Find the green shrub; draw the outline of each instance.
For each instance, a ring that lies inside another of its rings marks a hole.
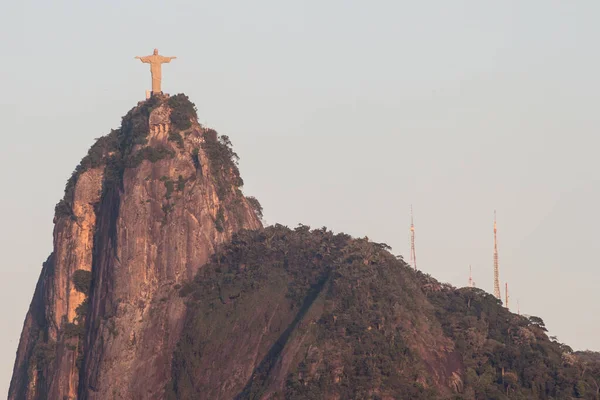
[[[247,196],[246,199],[258,217],[258,218],[262,219],[263,217],[263,209],[260,203],[255,197],[251,196]]]
[[[175,153],[167,148],[161,146],[159,147],[147,147],[143,148],[134,154],[129,160],[126,166],[130,168],[135,168],[139,166],[145,159],[153,163],[163,159],[170,158],[174,157]]]
[[[184,148],[184,143],[183,139],[179,133],[171,130],[168,136],[168,140],[171,141],[175,142],[180,149],[183,150]]]
[[[56,343],[52,340],[49,339],[47,342],[44,342],[41,334],[34,348],[33,353],[35,360],[38,373],[50,365],[50,363],[54,360],[56,353]]]
[[[125,168],[123,159],[118,155],[113,155],[106,160],[106,165],[104,170],[103,189],[103,194],[107,192],[108,189],[112,188],[116,188],[120,186],[122,182],[123,173]]]
[[[184,190],[186,181],[183,177],[184,176],[180,175],[178,176],[177,187],[177,191],[180,192]]]
[[[182,131],[190,128],[192,124],[187,115],[179,110],[174,109],[171,114],[170,118],[173,127],[177,129]]]
[[[65,338],[73,338],[77,337],[79,338],[84,336],[85,332],[85,328],[83,324],[67,323],[66,322],[63,326],[63,334]]]
[[[167,180],[163,182],[166,189],[166,194],[165,196],[167,200],[170,199],[172,194],[174,190],[174,182],[171,180]]]
[[[98,138],[94,144],[92,145],[87,154],[82,160],[80,164],[85,170],[102,166],[106,157],[110,152],[114,152],[117,148],[118,144],[117,140],[118,130],[112,130],[108,135]]]
[[[204,134],[204,140],[202,144],[203,149],[208,158],[213,178],[215,182],[218,197],[222,200],[226,197],[228,191],[231,186],[237,188],[243,186],[243,181],[240,176],[237,164],[239,160],[238,155],[233,151],[231,142],[228,136],[224,135],[219,136],[214,130],[207,130]]]
[[[83,323],[88,311],[89,305],[89,298],[87,298],[75,309],[76,315],[75,320],[79,322],[79,323]]]
[[[118,148],[120,155],[124,157],[131,154],[133,147],[140,144],[142,145],[147,143],[147,137],[149,133],[149,116],[152,108],[149,103],[145,103],[140,107],[136,107],[124,116],[122,120],[121,127],[117,138],[118,142]]]
[[[76,290],[87,295],[89,295],[90,288],[91,284],[92,275],[91,271],[79,269],[73,273],[72,281],[73,279],[74,286]]]
[[[176,129],[181,131],[191,128],[191,119],[197,119],[197,111],[195,106],[185,94],[178,94],[169,98],[168,103],[172,110],[171,111],[170,118],[172,126]]]
[[[55,217],[68,217],[75,218],[71,205],[63,198],[63,199],[59,200],[55,207],[55,214],[54,212]]]

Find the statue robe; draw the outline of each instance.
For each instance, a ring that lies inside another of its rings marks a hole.
[[[152,93],[161,93],[161,84],[162,72],[161,63],[170,63],[172,57],[167,57],[159,55],[151,55],[144,57],[140,57],[140,60],[144,63],[149,63],[150,65],[152,81]]]

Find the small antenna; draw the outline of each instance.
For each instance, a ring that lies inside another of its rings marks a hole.
[[[509,295],[508,288],[508,284],[506,281],[505,286],[505,306],[508,310],[509,308]]]

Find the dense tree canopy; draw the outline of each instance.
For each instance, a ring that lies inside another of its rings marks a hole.
[[[293,230],[276,224],[261,231],[238,233],[230,243],[218,250],[210,263],[202,268],[196,278],[180,288],[180,295],[186,298],[189,312],[183,335],[173,359],[173,379],[169,386],[169,398],[192,398],[202,393],[218,396],[201,377],[206,368],[224,368],[224,376],[235,374],[235,362],[226,360],[216,349],[230,348],[230,340],[248,340],[233,336],[232,327],[239,326],[266,331],[272,328],[262,323],[252,327],[253,313],[264,313],[281,326],[271,337],[269,332],[262,340],[272,340],[272,347],[264,352],[249,381],[236,383],[238,398],[260,398],[267,393],[282,399],[317,399],[335,397],[347,399],[409,398],[414,399],[544,399],[597,398],[600,379],[600,363],[596,353],[573,353],[569,347],[549,338],[542,319],[511,314],[494,296],[475,288],[455,288],[409,268],[404,262],[388,252],[388,246],[333,233],[324,228],[312,230],[302,225]],[[282,372],[282,360],[287,360],[286,378],[280,387],[273,383]],[[265,304],[272,298],[280,307],[271,314]],[[231,349],[240,357],[244,347]],[[286,297],[278,297],[282,289]]]

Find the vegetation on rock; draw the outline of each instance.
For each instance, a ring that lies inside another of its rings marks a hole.
[[[186,130],[191,127],[191,121],[197,119],[197,111],[195,106],[185,94],[178,94],[169,98],[168,103],[172,110],[170,116],[172,127],[180,131]]]
[[[174,152],[166,148],[161,146],[155,147],[145,147],[138,151],[131,157],[128,160],[126,166],[129,168],[134,168],[140,165],[142,161],[147,160],[153,163],[163,159],[170,158],[174,157]]]
[[[246,199],[258,217],[261,219],[263,218],[263,210],[262,206],[259,201],[255,197],[251,196],[247,196]]]
[[[55,357],[56,343],[52,340],[44,341],[40,332],[40,337],[37,342],[33,352],[34,358],[34,364],[37,371],[41,371],[48,367]]]
[[[258,399],[267,394],[283,399],[314,399],[329,398],[362,399],[405,398],[416,399],[541,399],[598,398],[596,383],[600,382],[600,359],[573,353],[570,348],[548,337],[542,319],[512,314],[494,297],[478,289],[466,288],[458,289],[413,270],[387,251],[387,246],[320,229],[310,231],[305,225],[292,229],[277,225],[260,231],[244,231],[234,236],[231,243],[218,250],[210,263],[203,267],[193,281],[182,285],[179,294],[187,299],[188,314],[181,339],[173,358],[173,378],[168,387],[168,398],[223,398]],[[249,351],[258,358],[248,381],[235,380],[248,365],[242,365]],[[213,379],[203,378],[208,368]],[[276,382],[283,373],[286,380]],[[231,357],[222,354],[225,348]]]
[[[183,150],[184,148],[184,142],[182,136],[177,132],[171,131],[168,136],[168,140],[171,141],[175,142],[179,149]]]
[[[174,190],[174,182],[171,180],[168,179],[164,181],[164,183],[166,191],[165,197],[168,201],[170,199],[172,194]]]
[[[73,212],[72,205],[70,204],[64,198],[59,200],[55,207],[55,213],[54,211],[55,218],[64,217],[69,217],[74,220],[76,219],[76,218]]]
[[[182,175],[180,175],[178,176],[177,185],[177,190],[178,192],[182,192],[185,189],[186,179],[184,179]]]
[[[91,284],[92,275],[91,271],[79,269],[74,272],[72,280],[73,280],[74,286],[76,290],[87,295],[89,295],[90,288]]]
[[[183,286],[180,293],[188,298],[189,317],[173,361],[174,378],[170,388],[171,398],[192,398],[207,389],[194,381],[212,353],[208,350],[226,346],[229,328],[238,324],[245,326],[247,318],[253,318],[253,310],[263,310],[267,298],[278,298],[278,291],[284,290],[276,315],[269,317],[282,322],[281,331],[272,332],[272,348],[263,355],[249,381],[238,385],[239,398],[258,398],[266,392],[279,360],[288,351],[286,346],[301,336],[305,337],[301,352],[285,355],[294,358],[294,366],[290,368],[283,392],[286,398],[324,398],[335,393],[344,398],[369,398],[373,390],[411,395],[415,398],[436,392],[414,383],[415,372],[426,375],[426,368],[409,346],[399,321],[403,314],[396,309],[401,305],[417,314],[418,308],[414,299],[418,289],[410,280],[411,271],[384,250],[382,246],[342,234],[335,235],[324,228],[312,231],[304,225],[293,230],[277,225],[261,231],[240,233],[233,238],[231,244],[218,251],[210,264],[202,268],[194,281]],[[305,320],[317,303],[322,312],[311,317],[312,323]],[[338,383],[342,374],[344,383]]]
[[[72,210],[75,187],[80,176],[84,172],[92,168],[105,167],[105,192],[108,188],[120,185],[125,168],[134,168],[139,166],[145,159],[153,163],[166,158],[174,157],[174,152],[162,146],[152,147],[147,147],[134,151],[135,145],[146,145],[149,132],[149,124],[148,119],[152,110],[159,106],[165,99],[158,96],[153,96],[145,102],[129,111],[122,119],[121,127],[100,138],[92,145],[87,154],[81,161],[66,184],[64,197],[58,203],[55,208],[55,217],[74,217]],[[179,148],[183,150],[183,139],[177,131],[182,131],[191,127],[191,121],[197,119],[197,114],[195,106],[185,94],[178,94],[167,99],[167,103],[172,109],[170,119],[175,131],[170,132],[168,140],[175,142]],[[199,159],[195,161],[199,166]]]
[[[204,132],[204,139],[202,146],[209,161],[210,166],[217,188],[217,195],[223,201],[232,187],[237,188],[243,186],[243,181],[239,173],[238,164],[239,158],[232,148],[232,144],[228,136],[224,135],[218,135],[216,131],[210,129]]]
[[[98,139],[90,148],[87,154],[76,167],[66,184],[63,198],[58,203],[55,208],[55,217],[68,217],[75,218],[72,209],[74,198],[74,192],[76,184],[81,174],[90,169],[101,167],[110,153],[116,149],[118,131],[112,130],[109,134]]]
[[[547,336],[543,320],[536,316],[527,317],[514,314],[501,306],[501,301],[483,290],[472,288],[451,289],[429,291],[428,296],[435,309],[436,317],[442,324],[445,334],[453,340],[464,361],[464,381],[466,398],[488,399],[515,398],[529,399],[534,398],[548,399],[597,398],[596,389],[586,397],[584,388],[595,388],[600,381],[600,363],[595,364],[595,368],[586,367],[586,361],[574,354],[571,348]],[[426,282],[432,282],[432,278],[427,278]]]

